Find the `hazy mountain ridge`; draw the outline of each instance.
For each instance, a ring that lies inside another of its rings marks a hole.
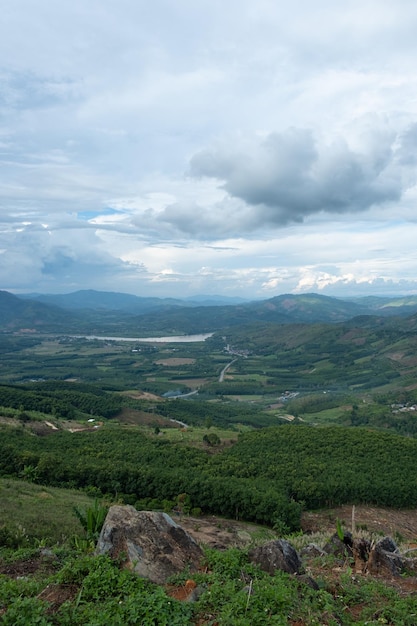
[[[236,305],[246,301],[242,299],[215,295],[199,295],[194,297],[180,298],[164,298],[139,296],[118,292],[104,292],[91,289],[89,290],[81,290],[66,294],[23,294],[18,297],[27,300],[32,300],[46,304],[50,304],[71,310],[87,309],[100,310],[122,310],[134,314],[141,314],[155,310],[168,309],[174,307],[184,307],[230,305]]]
[[[367,316],[407,316],[417,312],[417,297],[391,298],[368,297],[346,300],[313,293],[300,295],[284,294],[269,299],[235,304],[223,304],[216,300],[216,304],[207,301],[199,302],[169,298],[150,298],[121,293],[86,290],[65,294],[50,295],[32,294],[17,296],[5,291],[0,292],[0,324],[6,329],[34,328],[54,332],[83,332],[87,333],[132,332],[137,336],[147,332],[160,332],[172,334],[206,332],[255,323],[338,323],[365,316],[363,323],[367,324]]]
[[[77,318],[69,312],[52,304],[50,305],[30,300],[24,300],[6,291],[0,291],[0,323],[3,330],[14,330],[18,328],[32,328],[43,329],[47,326],[53,328],[57,326],[62,326],[76,322]]]

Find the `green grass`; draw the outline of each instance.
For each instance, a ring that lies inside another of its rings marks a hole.
[[[0,515],[0,528],[5,526],[13,532],[23,533],[29,540],[38,539],[47,539],[51,544],[60,543],[83,531],[73,512],[73,507],[76,506],[81,509],[92,505],[93,499],[78,491],[47,487],[25,481],[6,478],[0,478],[0,498],[1,502]]]
[[[346,408],[344,407],[336,407],[313,413],[303,414],[299,415],[304,421],[308,423],[329,424],[334,424],[339,423],[340,418],[342,418],[351,412],[351,407]]]
[[[238,436],[238,432],[235,430],[212,427],[209,429],[202,427],[190,427],[186,429],[172,428],[166,429],[162,428],[160,433],[163,433],[156,436],[165,438],[172,442],[180,442],[196,444],[197,443],[204,447],[203,439],[204,435],[215,433],[219,437],[222,442],[226,440],[236,440]]]

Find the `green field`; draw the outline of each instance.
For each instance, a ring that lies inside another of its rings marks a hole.
[[[73,511],[74,506],[84,509],[92,505],[93,499],[80,491],[48,487],[26,481],[9,478],[0,478],[0,534],[2,528],[7,530],[15,538],[16,542],[25,540],[32,545],[35,539],[50,545],[67,541],[72,537],[80,534],[82,529]]]

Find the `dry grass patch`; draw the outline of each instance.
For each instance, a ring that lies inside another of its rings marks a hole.
[[[162,359],[158,360],[154,362],[156,365],[161,365],[171,367],[183,365],[188,365],[193,364],[195,363],[195,359],[191,358],[184,358],[170,357],[172,358]]]

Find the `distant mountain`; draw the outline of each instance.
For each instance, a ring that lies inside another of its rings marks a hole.
[[[260,322],[265,322],[285,324],[295,323],[334,322],[345,321],[360,315],[372,314],[373,312],[358,304],[316,294],[306,294],[302,295],[286,295],[278,296],[268,300],[225,306],[201,306],[189,309],[183,308],[161,312],[156,311],[152,315],[146,314],[140,317],[137,322],[148,328],[156,330],[164,328],[166,332],[187,332],[191,333],[206,332]]]
[[[366,296],[368,297],[352,298],[348,299],[348,301],[354,302],[367,308],[374,313],[376,312],[380,315],[396,315],[407,316],[417,311],[417,295],[413,296],[395,297]]]
[[[116,292],[107,292],[92,290],[80,290],[66,294],[22,294],[20,298],[32,300],[61,307],[69,310],[90,309],[94,310],[125,311],[134,314],[140,314],[158,310],[164,310],[174,307],[184,307],[230,305],[240,304],[248,301],[241,298],[215,295],[198,295],[182,299],[176,298],[145,297]]]
[[[318,294],[312,293],[299,295],[287,294],[274,297],[270,299],[248,305],[255,314],[264,321],[279,321],[274,319],[277,315],[285,315],[292,322],[335,322],[344,321],[359,315],[364,315],[374,313],[368,308],[360,304]]]
[[[87,309],[109,311],[125,311],[134,314],[140,314],[155,310],[165,309],[175,306],[189,306],[182,300],[171,298],[141,297],[125,293],[111,292],[105,292],[93,290],[82,290],[66,294],[26,294],[19,297],[32,300],[46,304],[58,306],[65,309],[74,310]]]
[[[336,323],[362,317],[362,324],[367,324],[369,316],[408,316],[417,311],[417,297],[399,298],[361,298],[345,300],[313,293],[300,295],[286,294],[259,301],[232,303],[226,297],[227,305],[215,296],[209,296],[215,300],[207,302],[202,295],[202,302],[169,298],[164,299],[141,297],[122,293],[84,290],[66,294],[28,294],[18,297],[6,292],[0,292],[0,322],[4,329],[31,328],[77,334],[106,334],[138,336],[157,334],[181,334],[217,331],[249,324],[262,323],[286,324],[293,323]]]
[[[76,320],[69,312],[54,306],[47,305],[40,302],[26,301],[6,291],[0,291],[0,328],[4,331],[11,331],[24,329],[33,330],[52,330],[74,324]]]
[[[251,301],[250,299],[246,299],[237,297],[231,297],[219,295],[196,295],[185,298],[182,302],[187,302],[191,303],[195,305],[206,306],[229,305],[235,305],[240,304]]]

